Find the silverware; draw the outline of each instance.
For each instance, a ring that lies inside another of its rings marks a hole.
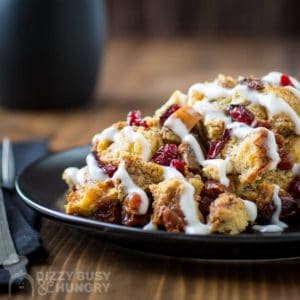
[[[10,272],[11,277],[14,277],[14,280],[18,279],[22,280],[23,276],[27,274],[26,269],[26,265],[24,265],[22,257],[18,256],[11,236],[8,224],[2,188],[9,190],[14,190],[15,172],[15,167],[13,154],[11,142],[8,138],[4,138],[2,144],[2,164],[1,175],[0,202],[0,267],[2,264],[4,268]]]

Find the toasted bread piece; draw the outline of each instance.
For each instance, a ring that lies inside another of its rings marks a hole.
[[[86,185],[76,190],[72,191],[67,194],[67,204],[65,205],[66,213],[78,215],[83,216],[90,216],[97,211],[98,207],[100,206],[103,201],[110,202],[119,202],[117,189],[116,189],[112,180],[107,181]]]
[[[242,199],[231,193],[227,192],[220,194],[216,200],[211,203],[209,211],[208,221],[210,225],[210,231],[213,232],[225,233],[233,235],[241,232],[245,230],[250,220],[245,206]]]

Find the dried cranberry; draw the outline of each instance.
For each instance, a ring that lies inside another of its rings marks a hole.
[[[166,144],[162,146],[156,151],[156,152],[152,161],[158,164],[166,166],[169,166],[172,160],[177,158],[177,145],[173,144]]]
[[[267,204],[260,209],[258,209],[257,222],[260,224],[269,224],[271,221],[273,215],[276,209],[275,205],[272,200],[272,202],[268,204]]]
[[[148,124],[142,118],[141,112],[138,110],[134,111],[131,111],[129,112],[127,117],[127,121],[130,126],[142,126],[146,128],[148,128]]]
[[[128,226],[143,226],[147,224],[150,220],[151,216],[148,214],[141,215],[132,213],[125,210],[123,206],[122,213],[122,224]]]
[[[280,195],[281,202],[282,204],[280,218],[283,219],[289,218],[295,215],[296,213],[297,207],[297,203],[293,197],[290,194],[286,193],[284,195]]]
[[[289,186],[289,189],[288,190],[291,195],[295,198],[300,199],[300,176],[296,176],[291,182]]]
[[[180,105],[176,104],[174,104],[170,106],[160,117],[160,124],[162,127],[164,123],[168,118],[168,117],[180,108]]]
[[[226,110],[227,114],[235,121],[245,123],[248,125],[251,125],[254,120],[254,115],[245,107],[241,105],[229,105]]]
[[[101,161],[98,155],[97,151],[92,151],[92,153],[97,163],[98,167],[104,171],[109,177],[112,177],[116,171],[117,169],[117,167],[110,163],[108,163],[106,164]]]
[[[173,167],[179,171],[181,171],[181,173],[184,169],[185,163],[182,161],[178,159],[173,159],[170,164],[171,167]]]
[[[210,180],[206,181],[203,189],[201,195],[204,195],[209,197],[215,199],[219,196],[218,195],[226,191],[226,189],[224,185],[217,181],[213,180]]]
[[[281,212],[279,218],[281,219],[285,219],[293,217],[297,212],[298,206],[296,200],[289,194],[285,192],[284,194],[279,196],[281,201]],[[263,208],[258,210],[258,213],[257,222],[261,224],[269,224],[276,209],[274,202],[271,202],[263,207]]]
[[[278,169],[284,170],[288,170],[292,169],[293,165],[293,160],[290,154],[285,151],[281,153],[280,154],[280,159],[281,159],[277,166]]]
[[[109,163],[107,164],[106,164],[102,167],[106,174],[110,177],[112,177],[116,171],[117,169],[118,168],[110,163]]]
[[[276,134],[275,132],[275,140],[278,147],[279,151],[282,151],[284,148],[285,140],[283,136],[279,134]]]
[[[231,130],[229,129],[225,129],[222,136],[221,140],[217,141],[213,141],[209,142],[210,145],[207,156],[207,159],[212,159],[214,158],[222,151],[230,137],[230,134]]]
[[[253,124],[251,125],[255,128],[262,127],[269,129],[271,129],[271,125],[270,122],[269,122],[265,120],[254,120]]]
[[[209,214],[209,210],[210,204],[216,199],[212,198],[211,198],[207,196],[202,196],[199,203],[199,208],[200,212],[204,215],[202,216],[206,216]]]
[[[115,203],[106,201],[107,202],[100,203],[99,207],[98,207],[96,212],[91,216],[91,218],[98,221],[114,223],[121,223],[121,206],[119,203]]]
[[[260,79],[250,78],[245,78],[240,82],[243,84],[247,84],[247,85],[249,89],[258,90],[262,90],[264,88],[264,84],[263,83]]]
[[[131,210],[129,211],[133,211],[137,212],[138,211],[140,206],[141,206],[141,199],[139,195],[135,193],[134,193],[130,195],[127,195],[126,200],[124,200],[128,202],[128,208]]]
[[[146,224],[150,221],[151,215],[151,205],[149,205],[149,208],[146,214],[142,215],[138,214],[138,209],[140,206],[140,200],[141,202],[139,195],[135,194],[129,196],[127,196],[123,202],[122,205],[122,211],[121,215],[122,219],[122,224],[126,225],[127,226],[142,226]]]
[[[288,75],[284,74],[282,74],[280,80],[280,85],[283,86],[290,86],[294,87],[294,85]]]
[[[278,153],[280,157],[280,161],[277,166],[279,169],[284,170],[290,170],[293,166],[293,161],[292,157],[285,147],[285,141],[284,137],[279,134],[275,134],[275,138],[278,149]]]

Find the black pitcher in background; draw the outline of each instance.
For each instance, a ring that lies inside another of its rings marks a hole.
[[[0,104],[8,107],[19,108],[33,108],[37,109],[48,108],[65,108],[83,105],[90,101],[94,87],[102,53],[105,33],[105,9],[103,0],[0,0]]]

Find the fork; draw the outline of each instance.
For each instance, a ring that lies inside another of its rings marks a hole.
[[[0,190],[0,267],[1,265],[10,272],[11,278],[14,277],[14,279],[22,280],[23,276],[27,274],[26,269],[26,264],[24,264],[24,258],[18,256],[11,236],[8,224],[2,188],[9,190],[14,190],[15,171],[15,167],[13,154],[11,142],[8,138],[4,138],[2,144],[2,178]]]

